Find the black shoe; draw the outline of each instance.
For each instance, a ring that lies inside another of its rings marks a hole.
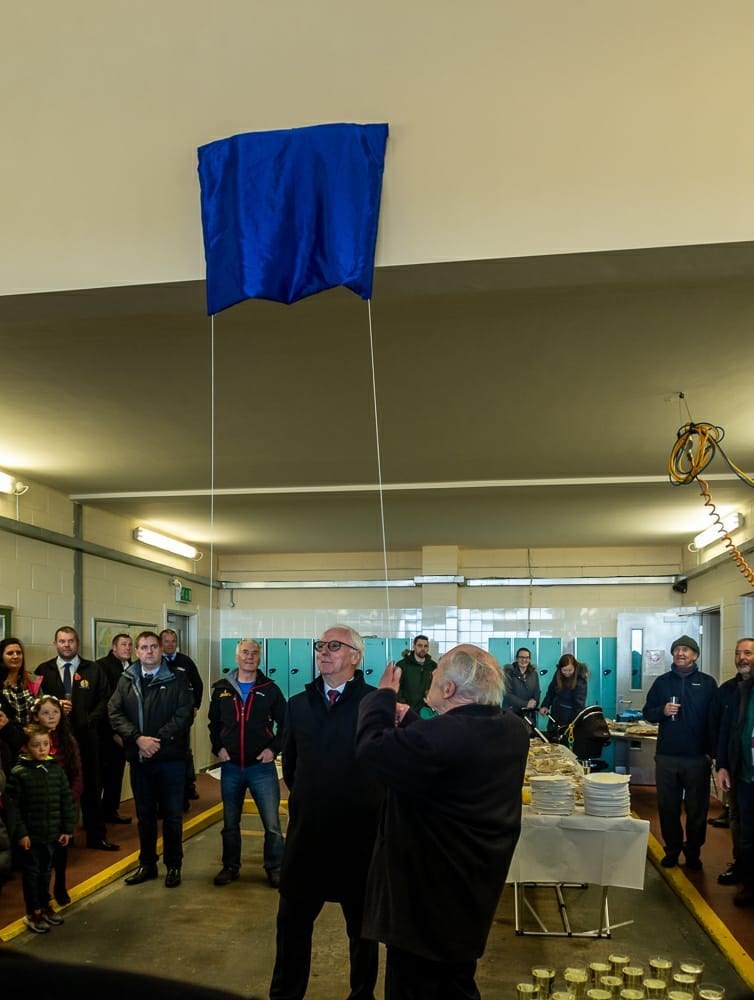
[[[165,887],[170,888],[178,887],[181,883],[181,868],[169,868],[166,875],[165,882]]]
[[[128,885],[138,885],[150,880],[158,878],[158,871],[156,865],[140,866],[129,876],[124,879],[124,883]]]
[[[200,796],[195,786],[192,786],[187,793],[187,798],[193,800],[199,800]]]
[[[703,865],[700,856],[697,854],[691,854],[690,856],[686,853],[684,867],[689,870],[696,871],[702,871]]]
[[[280,885],[280,872],[268,870],[266,874],[267,874],[268,883],[272,888],[279,889]]]
[[[726,829],[730,827],[729,811],[726,807],[719,816],[708,820],[708,824],[713,827]]]
[[[718,884],[728,886],[734,885],[738,884],[741,880],[737,870],[736,864],[732,863],[728,867],[725,872],[721,873],[717,878]]]
[[[120,824],[124,825],[132,823],[132,818],[123,816],[117,813],[105,817],[105,822],[111,824]]]
[[[677,866],[678,862],[678,855],[674,854],[666,854],[663,858],[660,863],[662,867],[667,869],[672,868]]]
[[[95,849],[110,852],[114,852],[120,849],[119,845],[110,842],[104,838],[96,840],[87,840],[87,847],[91,849]]]
[[[214,879],[214,885],[219,886],[224,886],[239,878],[239,870],[235,868],[224,866]]]
[[[55,887],[53,894],[55,900],[58,905],[63,906],[70,904],[71,898],[66,889]]]
[[[186,799],[183,804],[183,812],[185,813],[189,811],[190,809],[190,802]]]

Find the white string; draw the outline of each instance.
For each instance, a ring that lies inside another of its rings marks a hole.
[[[376,449],[378,485],[382,541],[385,588],[385,597],[387,617],[387,625],[386,632],[387,636],[391,636],[391,616],[390,599],[388,583],[388,569],[383,490],[381,462],[381,452],[378,419],[378,409],[376,383],[374,350],[371,305],[371,299],[367,299],[368,311],[373,401]]]
[[[209,616],[208,627],[209,639],[208,662],[208,678],[212,679],[213,653],[213,612],[214,594],[212,584],[214,572],[214,521],[215,483],[215,342],[214,313],[211,317],[210,340],[210,520],[209,587]]]

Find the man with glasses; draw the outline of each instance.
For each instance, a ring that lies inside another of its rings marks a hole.
[[[527,715],[531,721],[535,721],[530,713],[539,705],[541,694],[539,677],[536,667],[531,660],[531,651],[523,646],[516,651],[514,663],[506,665],[503,669],[504,689],[503,708],[511,709],[521,715]]]
[[[300,693],[290,699],[283,745],[283,776],[289,791],[289,820],[281,873],[275,964],[270,989],[270,1000],[299,1000],[304,997],[308,983],[314,922],[326,901],[338,902],[343,910],[350,944],[350,1000],[373,1000],[378,966],[377,943],[361,938],[362,914],[367,873],[374,842],[383,790],[368,766],[356,762],[354,745],[359,703],[373,688],[365,683],[359,667],[363,654],[363,640],[353,629],[341,625],[328,628],[314,645],[319,676]]]

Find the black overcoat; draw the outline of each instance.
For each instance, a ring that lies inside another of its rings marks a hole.
[[[530,737],[521,719],[494,706],[473,704],[457,707],[435,718],[394,727],[396,700],[393,691],[381,690],[362,700],[357,735],[357,759],[374,767],[386,786],[386,796],[369,874],[365,905],[363,935],[438,962],[465,962],[481,957],[520,832],[522,787]]]
[[[285,896],[340,901],[358,899],[363,892],[372,851],[383,790],[370,768],[355,758],[355,736],[359,702],[374,688],[364,683],[362,671],[357,671],[332,709],[325,702],[321,677],[307,685],[305,690],[289,699],[282,753],[283,775],[289,790],[289,821],[281,873],[281,891]]]

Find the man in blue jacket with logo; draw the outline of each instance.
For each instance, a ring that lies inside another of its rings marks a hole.
[[[700,850],[705,841],[710,789],[711,757],[713,753],[710,713],[717,688],[715,679],[698,671],[697,662],[700,650],[697,641],[684,634],[671,644],[672,669],[656,679],[649,690],[643,712],[645,720],[659,725],[656,758],[656,781],[659,818],[665,849],[661,865],[666,868],[675,867],[683,850],[687,870],[701,870]],[[682,805],[686,812],[685,838],[681,819]]]

